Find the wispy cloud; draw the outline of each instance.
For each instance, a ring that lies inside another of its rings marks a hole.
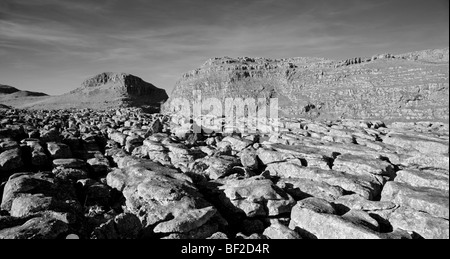
[[[87,41],[82,39],[80,34],[70,33],[68,27],[59,25],[51,25],[46,27],[28,24],[22,24],[14,22],[4,21],[0,21],[0,38],[4,40],[13,42],[16,41],[23,41],[28,44],[39,43],[55,45],[59,46],[80,47],[89,47],[91,44]]]
[[[12,4],[16,5],[32,7],[32,8],[39,7],[49,7],[49,6],[71,11],[76,12],[82,11],[80,12],[97,13],[107,11],[108,7],[115,3],[117,0],[107,0],[109,1],[99,0],[94,1],[86,0],[79,0],[75,1],[71,0],[31,0],[33,1],[27,0],[2,0],[3,6],[7,6]]]

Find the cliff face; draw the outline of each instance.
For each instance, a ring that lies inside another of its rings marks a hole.
[[[88,79],[82,83],[82,88],[74,91],[80,91],[107,86],[125,94],[140,96],[145,95],[149,95],[159,101],[161,101],[157,99],[167,99],[168,97],[164,90],[160,89],[138,77],[129,74],[123,73],[103,73]]]
[[[177,84],[167,104],[175,98],[185,98],[192,99],[193,90],[202,90],[202,98],[215,97],[223,100],[228,97],[255,98],[265,98],[278,97],[281,116],[292,117],[323,118],[380,119],[387,121],[421,121],[425,120],[448,121],[449,111],[449,76],[448,49],[432,50],[396,55],[385,54],[366,58],[354,58],[342,61],[338,61],[315,58],[295,58],[278,60],[259,58],[217,58],[209,60],[201,67],[184,75]]]

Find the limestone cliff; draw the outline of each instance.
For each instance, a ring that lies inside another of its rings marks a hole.
[[[215,58],[208,61],[201,67],[184,75],[177,83],[168,103],[175,98],[180,97],[192,99],[193,90],[202,90],[202,98],[215,97],[223,100],[228,97],[257,98],[279,98],[280,115],[291,117],[329,118],[378,119],[389,121],[421,121],[425,120],[448,121],[449,113],[449,72],[448,49],[422,51],[398,55],[385,54],[368,57],[359,57],[341,61],[313,58],[266,59],[262,58]]]

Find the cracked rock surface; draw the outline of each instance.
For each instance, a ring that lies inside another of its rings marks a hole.
[[[449,239],[449,129],[446,123],[384,123],[379,121],[284,119],[279,123],[280,131],[272,134],[220,133],[190,133],[189,125],[171,115],[148,114],[138,109],[128,108],[104,111],[78,110],[32,111],[28,110],[5,109],[0,112],[0,239],[62,239],[73,236],[85,239],[330,239]]]

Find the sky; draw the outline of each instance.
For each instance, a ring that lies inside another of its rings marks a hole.
[[[43,92],[53,95],[63,94],[79,87],[85,79],[103,72],[123,72],[135,75],[171,93],[176,82],[184,73],[199,67],[207,60],[214,57],[261,57],[276,58],[299,57],[321,57],[333,59],[342,59],[384,53],[398,54],[425,49],[449,47],[449,0],[235,0],[26,0],[0,0],[0,84],[10,85],[23,90]]]

